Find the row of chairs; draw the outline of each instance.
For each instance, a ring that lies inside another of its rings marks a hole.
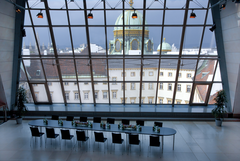
[[[128,133],[129,137],[129,150],[131,150],[131,145],[139,145],[140,151],[139,155],[141,152],[141,145],[138,134],[134,134]],[[124,149],[124,143],[123,145],[124,139],[122,139],[121,133],[112,133],[112,139],[111,150],[112,148],[112,144],[122,144],[122,148]],[[59,135],[60,134],[55,134],[54,128],[46,128],[46,135],[45,142],[45,146],[46,148],[46,144],[47,138],[53,139],[57,140],[56,139]],[[79,130],[76,131],[77,142],[77,146],[79,142],[85,142],[90,138],[85,135],[85,131]],[[96,142],[101,143],[105,143],[107,140],[108,139],[104,137],[103,132],[94,132],[95,140],[95,144]],[[159,136],[158,136],[150,135],[149,150],[151,146],[155,146],[160,147],[160,145]],[[62,140],[73,140],[71,139],[75,136],[74,135],[70,135],[70,131],[67,129],[61,129],[61,132]],[[39,131],[37,127],[30,127],[32,135],[32,141],[33,137],[39,137],[43,136],[44,133],[40,132]],[[31,141],[30,144],[31,146]],[[61,149],[61,144],[60,147]]]
[[[93,122],[96,123],[101,123],[101,117],[93,117]],[[107,118],[107,123],[112,124],[116,123],[115,122],[115,119],[113,118]],[[122,119],[122,124],[127,125],[131,124],[130,123],[130,120],[126,119]],[[144,121],[142,120],[136,120],[136,124],[142,126],[144,126]],[[74,120],[74,116],[67,116],[66,119],[66,121],[72,121]],[[86,117],[80,117],[80,122],[87,122],[88,118]],[[162,127],[163,123],[161,122],[154,122],[155,125],[159,127]],[[58,120],[59,118],[59,116],[57,115],[52,115],[52,120]]]

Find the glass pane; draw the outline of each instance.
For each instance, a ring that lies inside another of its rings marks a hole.
[[[148,8],[152,9],[157,8],[163,8],[164,4],[164,1],[155,1],[155,2],[152,0],[146,0],[146,6],[147,10]]]
[[[55,1],[47,1],[50,8],[58,8],[59,9],[63,7],[65,8],[65,0],[58,0],[57,2]]]
[[[149,24],[162,25],[163,11],[164,10],[146,10],[146,18],[145,23],[146,25]],[[152,5],[153,7],[151,8],[156,8]]]
[[[140,81],[140,77],[141,65],[141,60],[139,59],[125,59],[125,73],[126,75],[125,80],[128,81]]]
[[[127,86],[125,88],[127,89],[125,93],[125,98],[126,102],[124,103],[131,104],[137,104],[139,103],[140,89],[139,90],[140,83],[132,82],[133,83],[128,83],[124,84]]]
[[[94,93],[95,92],[94,94],[96,103],[109,103],[108,87],[108,83],[106,82],[95,82],[94,85],[94,91],[95,89]]]
[[[208,0],[198,0],[196,1],[190,1],[189,6],[189,8],[200,8],[198,7],[204,8],[202,7],[207,8],[208,2]],[[194,3],[197,2],[199,3]]]
[[[33,29],[31,28],[26,27],[25,30],[27,36],[25,37],[23,37],[23,44],[22,49],[23,47],[22,54],[23,55],[38,55],[38,50],[36,44],[35,37],[33,31]]]
[[[174,88],[175,83],[162,83],[162,85],[159,84],[158,91],[158,97],[157,102],[158,100],[157,104],[172,104],[172,101],[173,93],[175,86]]]
[[[176,91],[175,102],[175,104],[189,104],[190,97],[191,93],[191,90],[192,84],[186,83],[178,83]]]
[[[106,51],[104,50],[106,46],[105,43],[105,32],[104,28],[96,27],[90,27],[89,30],[90,36],[91,50],[91,54],[94,55],[106,55],[105,53]]]
[[[158,71],[159,59],[144,59],[143,62],[143,75],[142,80],[145,81],[157,81],[158,73]],[[140,74],[140,73],[141,72],[137,73]]]
[[[111,82],[113,78],[115,79],[116,77],[116,81],[123,81],[124,76],[123,69],[123,60],[121,59],[109,59],[108,61],[109,69],[109,73],[110,77],[109,79]],[[125,76],[126,78],[126,75]]]
[[[205,21],[206,11],[207,10],[190,10],[189,9],[188,14],[187,24],[194,24],[203,25]],[[194,18],[190,18],[191,13],[195,13],[196,17]]]
[[[85,23],[84,12],[82,11],[69,11],[69,16],[71,25],[85,25]]]
[[[213,83],[210,95],[209,99],[208,104],[215,104],[215,100],[214,99],[216,96],[218,91],[222,90],[223,88],[222,87],[222,83]]]
[[[31,10],[31,14],[33,22],[33,25],[48,25],[47,17],[46,12],[45,10],[41,10],[41,12],[38,10]],[[37,18],[37,14],[39,13],[42,13],[43,17],[44,18]]]
[[[20,67],[20,71],[19,80],[22,81],[27,81],[26,75],[22,61]],[[30,64],[30,59],[29,62]],[[26,63],[27,63],[27,62],[26,61]]]
[[[121,13],[123,12],[119,10],[110,11],[108,9],[106,12],[106,19],[107,25],[123,25],[120,23],[116,23],[120,21],[117,20],[121,19],[122,15]]]
[[[163,37],[166,38],[163,41],[163,45],[162,52],[163,50],[162,54],[166,54],[171,51],[172,51],[171,54],[179,54],[178,48],[179,50],[180,46],[181,40],[182,27],[166,27],[165,26],[164,31]],[[160,46],[159,49],[160,51]]]
[[[186,2],[186,0],[177,1],[175,0],[167,0],[166,3],[166,7],[171,8],[183,8],[181,7],[185,6]]]
[[[44,59],[42,60],[46,76],[47,80],[50,81],[57,81],[55,80],[59,81],[59,77],[57,68],[57,64],[55,60],[56,59]]]
[[[166,10],[165,13],[165,25],[169,25],[170,24],[174,25],[178,24],[183,25],[184,14],[184,10]]]
[[[29,13],[26,9],[24,20],[24,25],[32,25],[30,19]],[[27,6],[26,5],[26,7],[27,7]]]
[[[35,96],[35,101],[38,102],[48,102],[48,99],[46,91],[45,86],[44,84],[32,84],[33,89]]]
[[[75,1],[70,1],[68,4],[68,9],[78,9],[83,8],[83,2],[80,0],[73,0]],[[66,8],[65,6],[64,8]]]
[[[174,59],[161,59],[160,70],[160,74],[159,81],[175,81],[176,77],[176,73],[177,65],[178,61]]]
[[[92,10],[91,12],[92,16],[93,14],[93,19],[88,19],[88,25],[104,25],[104,12],[101,10]],[[90,12],[91,11],[87,11],[87,14],[89,14]]]
[[[48,85],[51,97],[53,103],[64,103],[64,99],[63,99],[61,87],[60,82],[48,82]]]
[[[32,60],[26,59],[23,60],[24,63],[28,78],[31,82],[31,80],[36,80],[45,81],[45,80],[44,76],[43,71],[40,60],[36,60],[30,59]]]
[[[206,27],[205,30],[203,41],[202,46],[201,55],[217,55],[216,46],[215,35],[213,31],[212,33],[209,29],[209,27]],[[206,52],[206,49],[204,53],[204,49],[202,48],[210,48],[208,52]]]
[[[106,59],[93,59],[92,62],[92,67],[93,77],[94,81],[106,81],[107,79],[107,64]]]
[[[208,12],[208,15],[206,24],[211,24],[212,25],[213,24],[212,15],[211,7]]]
[[[111,103],[118,103],[118,104],[122,103],[123,99],[123,90],[122,83],[110,83],[110,99]]]
[[[41,3],[36,3],[36,1],[28,1],[29,5],[29,8],[40,8],[44,9],[45,8],[44,4],[45,3],[41,1]]]
[[[80,99],[79,95],[78,90],[77,82],[63,82],[65,93],[65,95],[67,103],[80,103]]]
[[[86,35],[86,29],[83,27],[72,27],[71,29],[73,42],[74,50],[74,54],[77,55],[88,55],[88,50],[86,44],[87,44]]]
[[[143,83],[142,88],[142,100],[143,98],[145,99],[140,101],[145,101],[141,103],[145,104],[155,104],[156,89],[156,85],[158,84],[154,83],[148,82],[150,83]]]
[[[51,21],[52,21],[52,25],[68,25],[67,15],[66,11],[50,11]]]
[[[82,103],[93,103],[93,99],[92,88],[91,82],[86,82],[82,83],[79,83],[81,98]]]
[[[197,55],[199,51],[200,43],[202,35],[202,29],[203,31],[202,27],[188,27],[187,26],[186,31],[184,39],[184,43],[183,48],[191,48],[191,51],[187,50],[184,50],[182,54],[186,54]],[[194,51],[192,51],[192,49],[193,47]]]
[[[54,28],[53,29],[54,34],[56,45],[56,46],[58,54],[63,55],[68,55],[72,54],[71,41],[70,42],[69,28],[63,27],[56,27]]]
[[[182,59],[180,63],[181,63],[180,66],[179,74],[178,77],[178,81],[193,81],[195,73],[195,71],[197,60],[189,59]]]
[[[27,103],[33,103],[34,102],[32,96],[32,94],[30,90],[29,85],[27,82],[19,82],[19,87],[21,87],[25,89],[26,93]]]
[[[161,41],[161,37],[162,27],[148,27],[149,31],[149,37],[150,39],[146,42],[145,43],[146,47],[147,45],[146,49],[147,49],[146,51],[151,53],[152,54],[159,54],[159,50],[160,51],[158,48],[160,43],[161,43],[160,39]]]
[[[115,51],[115,42],[118,38],[117,39],[114,35],[114,28],[112,27],[108,27],[107,30],[107,36],[108,50],[108,54],[110,55],[114,53]]]
[[[196,85],[196,87],[194,93],[193,103],[205,103],[207,93],[209,85]]]
[[[59,59],[60,66],[62,77],[62,79],[68,81],[66,80],[76,81],[76,74],[75,70],[74,61],[73,59]]]
[[[217,67],[214,78],[214,81],[222,81],[221,76],[220,67],[219,66],[219,62],[217,66]]]
[[[217,61],[215,60],[199,60],[197,72],[196,79],[194,80],[199,81],[212,81],[215,68]],[[218,78],[220,77],[218,76],[217,76]]]
[[[78,79],[80,81],[90,81],[91,79],[90,66],[89,59],[76,59],[76,64]]]

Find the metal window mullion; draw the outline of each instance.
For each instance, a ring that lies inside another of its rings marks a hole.
[[[124,106],[126,104],[125,99],[125,84],[126,86],[125,81],[125,76],[126,78],[125,69],[125,12],[124,5],[124,1],[123,1],[122,5],[123,9],[122,7],[123,15],[123,83],[124,81],[123,86],[123,98]]]
[[[82,103],[81,100],[80,89],[78,81],[78,77],[76,64],[75,55],[74,49],[72,36],[71,27],[70,28],[71,24],[70,23],[69,12],[67,0],[65,0],[66,10],[68,22],[68,25],[70,37],[71,45],[73,53],[73,58],[75,71],[77,83],[79,98],[80,104]]]
[[[158,66],[157,81],[158,82],[159,82],[159,72],[160,74],[161,61],[162,57],[161,59],[162,46],[163,34],[164,30],[165,18],[165,14],[166,4],[166,0],[164,0],[164,6],[163,15],[162,24],[163,28],[162,26],[161,36],[160,43],[161,45],[160,46],[159,61]],[[158,90],[158,85],[159,83],[157,83],[156,90],[156,91],[155,106],[157,104]]]
[[[144,44],[145,46],[144,41],[145,31],[144,33],[145,29],[145,20],[146,10],[143,10],[143,16],[142,31],[142,44],[141,48],[142,46],[141,51],[141,64],[140,79],[140,86],[139,90],[140,90],[139,102],[139,106],[141,106],[142,90],[142,79],[143,75],[142,77],[143,73],[143,62],[144,48]],[[144,0],[143,4],[143,8],[146,8],[146,0]]]
[[[92,91],[94,106],[96,106],[95,96],[94,93],[95,93],[93,79],[92,63],[91,56],[91,49],[90,45],[91,45],[90,43],[89,30],[88,22],[87,13],[86,0],[83,0],[85,10],[84,8],[85,19],[86,29],[86,34],[88,47],[89,57],[90,67],[91,77]]]
[[[184,42],[186,27],[188,14],[188,10],[190,1],[188,0],[186,0],[186,5],[184,19],[182,31],[182,34],[180,47],[179,56],[177,68],[176,72],[176,76],[174,89],[172,103],[172,107],[174,107],[174,104],[176,95],[177,85],[179,72],[181,61],[182,51]]]
[[[104,13],[104,24],[105,28],[104,26],[105,30],[105,41],[106,55],[107,74],[108,89],[109,104],[110,106],[111,103],[110,96],[110,92],[109,77],[109,73],[108,58],[107,60],[108,56],[108,48],[107,43],[108,45],[107,40],[107,36],[106,21],[106,5],[105,1],[103,1]]]
[[[46,10],[46,14],[49,26],[49,30],[51,35],[52,45],[53,45],[54,53],[56,60],[57,68],[59,76],[61,88],[64,101],[65,107],[67,102],[66,100],[65,93],[65,92],[63,84],[61,71],[59,62],[58,57],[56,46],[55,38],[54,35],[53,31],[52,24],[50,16],[48,2],[46,1],[44,1],[45,8]]]

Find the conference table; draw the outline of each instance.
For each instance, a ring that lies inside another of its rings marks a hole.
[[[58,122],[58,120],[48,120],[48,124],[45,124],[42,118],[38,120],[33,120],[28,123],[30,127],[31,126],[40,127],[40,131],[42,131],[42,127],[61,128],[67,129],[86,130],[94,131],[111,132],[115,132],[129,134],[129,133],[133,134],[148,135],[157,135],[162,137],[162,148],[163,150],[163,146],[164,136],[173,136],[173,149],[174,151],[175,138],[176,130],[166,127],[160,127],[160,132],[157,132],[153,131],[153,127],[149,126],[141,126],[142,130],[141,131],[135,130],[126,130],[119,129],[117,124],[110,124],[110,128],[105,128],[104,130],[101,126],[100,128],[100,123],[92,123],[92,127],[84,126],[78,126],[72,125],[72,121],[63,121],[63,125],[59,125]]]

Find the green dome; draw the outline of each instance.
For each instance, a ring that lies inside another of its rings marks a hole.
[[[172,49],[171,45],[166,42],[165,43],[165,39],[164,37],[164,42],[162,44],[162,51],[171,51]],[[160,51],[160,44],[157,49],[157,51]]]
[[[136,15],[137,13],[137,18],[133,19],[132,16],[132,15],[134,12],[134,10],[126,10],[125,13],[124,21],[125,19],[125,25],[142,25],[143,21],[143,17],[141,13],[136,10],[135,11]],[[123,14],[121,13],[117,19],[115,23],[115,25],[123,25]],[[125,29],[133,29],[142,30],[142,27],[138,26],[134,27],[136,26],[132,27],[133,26],[129,27],[125,27]],[[122,27],[117,27],[119,26],[115,27],[114,26],[114,30],[122,30]],[[145,27],[145,30],[148,30],[148,27]],[[146,22],[145,20],[145,24],[147,24]]]

